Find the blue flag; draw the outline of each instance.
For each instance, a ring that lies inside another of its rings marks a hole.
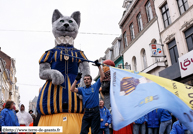
[[[171,80],[156,76],[148,74],[142,73],[135,73],[132,71],[126,70],[110,67],[111,75],[111,84],[110,95],[112,111],[113,127],[116,131],[130,124],[146,114],[147,114],[155,109],[160,108],[165,109],[169,111],[176,117],[193,133],[193,87],[177,82]]]

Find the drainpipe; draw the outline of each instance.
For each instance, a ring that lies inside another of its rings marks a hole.
[[[0,106],[2,109],[2,86],[3,78],[3,74],[2,69],[0,74],[1,76],[1,80],[0,93]]]
[[[163,58],[165,66],[166,68],[167,65],[165,61],[166,56],[164,52],[164,47],[161,35],[159,22],[158,21],[158,17],[156,12],[155,1],[156,0],[153,0],[154,7],[157,19],[156,21],[158,26],[159,33],[161,45],[162,45],[163,55],[164,55]],[[166,58],[166,60],[167,60],[167,59]]]

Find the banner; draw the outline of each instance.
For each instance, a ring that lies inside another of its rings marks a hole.
[[[140,72],[138,73],[128,70],[124,70],[116,68],[110,67],[111,75],[111,84],[110,95],[112,111],[113,127],[116,131],[130,124],[146,114],[147,114],[155,109],[161,108],[169,111],[176,117],[193,133],[193,87],[174,81],[160,77]]]
[[[181,76],[181,78],[183,78],[189,75],[193,74],[193,50],[185,54],[178,58],[180,70]]]

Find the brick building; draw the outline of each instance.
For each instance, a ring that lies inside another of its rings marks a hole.
[[[0,49],[0,107],[2,107],[3,103],[4,103],[8,100],[11,100],[15,102],[16,109],[19,109],[20,97],[19,91],[19,87],[17,85],[16,87],[17,78],[15,77],[16,73],[15,60],[2,51]]]
[[[123,6],[126,10],[125,10],[121,19],[119,23],[119,25],[122,30],[122,34],[127,36],[127,45],[125,41],[125,46],[126,48],[128,43],[129,45],[134,39],[135,38],[141,33],[141,31],[147,27],[150,21],[156,18],[155,10],[153,2],[153,0],[134,0],[131,2],[124,1]],[[134,34],[133,36],[131,32],[131,28],[133,24]],[[147,8],[149,5],[149,14],[147,14]]]
[[[155,11],[153,0],[131,0],[133,1],[124,0],[123,4],[123,8],[125,8],[125,10],[119,23],[119,25],[122,31],[122,35],[124,47],[124,49],[122,53],[124,60],[124,64],[127,65],[125,64],[130,65],[132,70],[144,72],[156,75],[159,75],[159,71],[165,69],[165,59],[163,58],[157,58],[151,57],[150,45],[151,43],[162,44],[161,38],[160,37],[159,28]]]

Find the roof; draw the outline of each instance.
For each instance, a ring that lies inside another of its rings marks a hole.
[[[127,4],[132,3],[132,0],[124,0],[122,7],[125,8],[127,8]]]
[[[132,9],[138,1],[139,0],[131,0],[133,1],[128,1],[130,4],[130,5],[126,10],[126,11],[123,15],[119,23],[120,28],[122,25],[123,25],[127,18],[130,13],[131,13]],[[130,3],[130,2],[131,2],[132,3]]]
[[[6,54],[2,51],[0,51],[0,59],[1,57],[4,61],[5,60],[6,64],[5,68],[6,66],[6,69],[10,70],[11,66],[11,57]]]
[[[107,48],[105,52],[106,55],[111,49],[112,51],[112,46],[111,48]]]
[[[35,102],[36,103],[38,99],[38,97],[36,95],[32,101],[33,102]]]

